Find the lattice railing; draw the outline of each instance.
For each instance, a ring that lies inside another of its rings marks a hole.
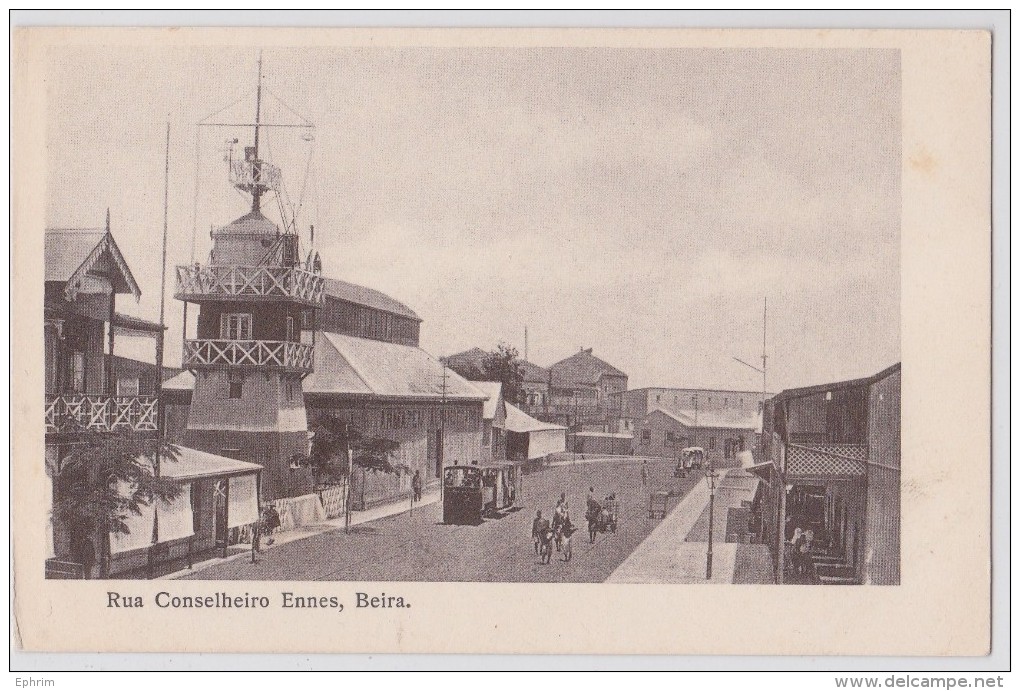
[[[227,299],[286,298],[319,305],[323,300],[324,280],[321,276],[299,268],[264,266],[232,266],[180,265],[176,267],[177,279],[176,296],[181,299],[196,299],[204,297]]]
[[[786,448],[786,470],[788,477],[808,476],[815,477],[850,476],[862,476],[866,474],[867,459],[865,451],[863,456],[855,446],[848,456],[830,449],[849,446],[850,445],[822,445],[826,448],[805,445],[789,444]]]
[[[299,342],[283,341],[246,341],[196,339],[184,341],[183,367],[219,366],[238,367],[254,366],[306,371],[311,371],[313,367],[313,346]]]
[[[85,430],[102,431],[128,430],[133,431],[155,431],[157,427],[157,401],[156,397],[130,396],[107,396],[75,394],[47,395],[45,405],[45,428],[47,433],[70,432]]]

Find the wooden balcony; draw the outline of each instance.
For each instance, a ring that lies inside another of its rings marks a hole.
[[[153,432],[157,430],[157,398],[145,396],[111,396],[76,394],[47,395],[45,401],[45,433],[71,433],[86,430],[101,432],[118,431]]]
[[[274,266],[226,266],[180,265],[176,267],[177,283],[176,295],[178,299],[199,302],[206,300],[224,301],[281,300],[295,301],[310,305],[322,305],[324,290],[324,278],[305,269]]]
[[[313,348],[310,344],[288,341],[248,341],[193,339],[184,342],[183,364],[184,368],[263,367],[308,373],[313,370]]]

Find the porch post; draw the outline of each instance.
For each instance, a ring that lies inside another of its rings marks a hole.
[[[115,333],[114,321],[116,312],[115,313],[116,291],[111,291],[108,320],[109,321],[108,332],[108,352],[106,356],[106,369],[107,375],[105,385],[106,395],[113,396],[116,392],[115,388],[116,380],[114,370],[114,355]]]

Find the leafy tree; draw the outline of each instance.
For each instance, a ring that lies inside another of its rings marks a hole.
[[[162,440],[141,437],[131,432],[101,433],[89,430],[80,430],[71,451],[51,471],[56,480],[52,511],[54,525],[65,526],[70,533],[73,556],[85,563],[96,559],[96,539],[102,540],[107,532],[126,534],[130,532],[127,523],[130,514],[141,515],[143,507],[157,500],[171,501],[183,491],[180,484],[164,477],[156,477],[152,464],[155,453],[159,448],[161,465],[177,461],[179,455],[177,447]],[[81,558],[86,551],[89,557]]]
[[[500,343],[497,349],[493,351],[484,359],[482,365],[487,381],[498,381],[502,383],[502,393],[505,400],[516,405],[524,402],[524,390],[523,385],[525,375],[517,349],[504,343]]]
[[[306,457],[294,459],[311,465],[315,473],[317,482],[321,484],[333,484],[342,482],[347,476],[347,449],[351,448],[353,452],[353,465],[368,471],[393,474],[409,470],[408,466],[392,463],[392,456],[400,446],[398,442],[380,437],[367,437],[347,423],[332,415],[327,415],[320,418],[312,427],[311,453]]]

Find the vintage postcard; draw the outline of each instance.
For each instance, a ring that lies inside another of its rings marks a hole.
[[[980,31],[25,29],[13,35],[14,428],[12,464],[16,631],[25,650],[62,651],[985,655],[989,649],[990,36]]]

